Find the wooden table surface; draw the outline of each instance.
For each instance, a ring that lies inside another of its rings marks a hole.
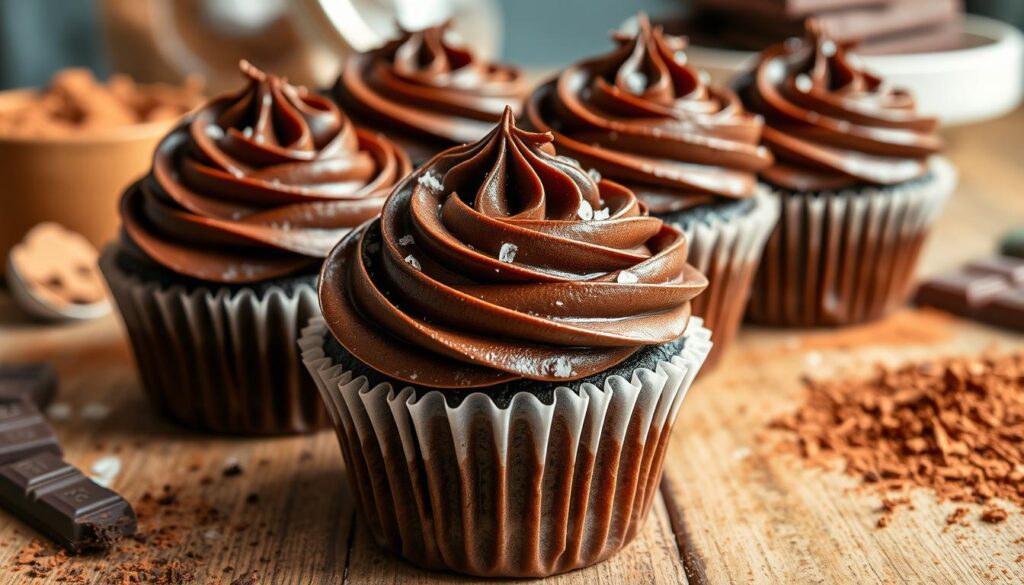
[[[775,436],[764,427],[772,417],[795,408],[801,400],[800,376],[864,371],[878,360],[894,361],[932,355],[976,352],[996,344],[1005,349],[1024,346],[1023,337],[933,313],[908,310],[880,323],[838,331],[781,331],[747,328],[718,370],[701,375],[682,408],[668,455],[662,493],[641,537],[613,559],[595,567],[550,579],[549,583],[829,583],[1023,583],[1024,516],[1015,508],[1006,523],[944,529],[951,504],[938,504],[928,491],[914,492],[915,510],[898,510],[889,528],[877,529],[879,498],[850,492],[856,482],[836,472],[812,470],[775,449]],[[71,462],[86,470],[102,458],[116,456],[123,466],[111,485],[138,506],[149,542],[103,558],[72,559],[62,566],[82,569],[82,582],[106,583],[124,576],[123,562],[176,559],[196,570],[195,583],[230,583],[243,575],[255,575],[254,584],[472,582],[465,578],[419,570],[377,549],[354,510],[334,434],[264,440],[223,439],[184,431],[158,418],[145,402],[118,322],[112,317],[81,324],[44,327],[21,318],[5,294],[0,294],[0,361],[48,360],[58,368],[62,382],[52,423]],[[928,243],[921,271],[931,273],[992,251],[997,235],[1024,219],[1024,110],[1000,121],[946,132],[950,155],[961,171],[961,185]],[[61,569],[41,579],[12,569],[33,532],[5,513],[0,511],[0,578],[5,583],[60,583]],[[153,504],[168,491],[176,496],[173,506]],[[243,473],[228,478],[222,471],[236,461]]]

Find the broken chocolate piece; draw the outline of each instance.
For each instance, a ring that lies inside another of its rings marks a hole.
[[[41,363],[26,363],[24,364],[0,364],[0,402],[5,402],[24,399],[29,401],[39,409],[43,409],[52,399],[56,393],[57,387],[57,376],[55,371],[49,364]]]
[[[969,263],[963,270],[938,276],[920,284],[915,295],[915,302],[920,305],[935,307],[961,316],[981,321],[993,325],[1024,332],[1024,260],[1003,256],[996,256]]]
[[[20,460],[39,453],[46,452],[60,456],[61,450],[56,438],[37,408],[27,401],[19,399],[13,399],[0,403],[0,464]]]
[[[0,504],[58,544],[73,552],[108,548],[121,538],[133,534],[137,527],[137,519],[130,505],[118,494],[91,481],[81,472],[52,453],[39,453],[28,458],[0,466]]]

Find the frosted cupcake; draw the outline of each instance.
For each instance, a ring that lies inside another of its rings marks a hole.
[[[294,347],[299,328],[319,312],[314,286],[317,273],[326,254],[347,231],[377,215],[392,186],[411,169],[407,158],[396,146],[379,135],[356,128],[332,102],[243,63],[240,68],[248,85],[239,92],[215,98],[183,121],[158,145],[150,174],[127,189],[121,201],[122,239],[105,250],[100,265],[122,314],[147,393],[163,412],[185,425],[225,433],[266,434],[305,432],[322,426],[328,421],[315,389],[301,369]]]
[[[318,287],[325,320],[311,323],[300,342],[303,359],[319,386],[337,429],[350,483],[376,541],[418,565],[484,576],[545,576],[593,564],[617,552],[640,531],[656,494],[671,429],[684,395],[710,349],[710,332],[690,315],[690,304],[707,282],[686,260],[687,246],[682,231],[648,215],[630,190],[606,180],[597,181],[575,163],[554,153],[551,136],[518,130],[508,109],[499,125],[480,141],[443,152],[396,186],[379,219],[349,234],[327,258]]]
[[[863,68],[845,48],[831,41],[814,21],[809,22],[806,37],[768,48],[762,55],[755,69],[736,84],[746,106],[767,119],[762,141],[775,154],[775,164],[762,172],[762,179],[774,187],[782,210],[779,224],[770,238],[754,287],[748,314],[751,321],[788,326],[842,325],[880,318],[905,302],[923,241],[956,183],[956,174],[950,163],[939,155],[943,141],[935,134],[936,120],[917,114],[912,94],[889,86]]]
[[[572,65],[536,90],[526,103],[527,124],[533,129],[552,132],[560,153],[578,160],[584,168],[628,186],[647,205],[651,213],[685,230],[690,246],[689,262],[703,272],[709,280],[708,290],[694,301],[693,310],[716,333],[715,359],[737,332],[763,246],[777,218],[777,205],[757,182],[757,172],[772,164],[769,152],[759,144],[763,120],[745,111],[736,95],[726,89],[707,86],[699,72],[687,64],[684,39],[666,34],[640,14],[636,34],[615,33],[616,50]]]
[[[348,58],[334,88],[334,96],[358,123],[381,131],[401,145],[410,155],[417,166],[444,149],[480,139],[491,130],[507,106],[511,106],[517,113],[528,89],[520,71],[512,66],[483,61],[470,49],[455,41],[450,21],[440,25],[416,31],[403,31],[400,36],[377,49]]]

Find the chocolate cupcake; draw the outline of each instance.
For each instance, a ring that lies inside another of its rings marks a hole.
[[[417,31],[403,31],[398,38],[377,49],[348,58],[334,88],[334,96],[357,123],[379,130],[399,144],[411,155],[414,165],[418,166],[439,152],[456,145],[477,141],[491,130],[507,105],[518,110],[528,88],[520,71],[515,67],[482,61],[468,48],[454,42],[450,21],[440,25]]]
[[[379,134],[357,129],[332,102],[242,62],[241,71],[249,85],[237,93],[217,97],[183,120],[157,147],[150,174],[128,188],[121,199],[122,239],[106,249],[99,263],[123,316],[146,392],[167,415],[188,426],[224,433],[267,434],[306,432],[324,426],[328,420],[314,387],[302,371],[293,347],[300,328],[319,311],[314,287],[317,273],[326,254],[349,230],[377,215],[392,186],[411,169],[406,155]]]
[[[351,486],[374,537],[382,545],[421,566],[485,576],[545,576],[593,564],[615,553],[639,532],[656,493],[672,425],[684,395],[710,349],[710,332],[690,315],[690,303],[707,282],[686,260],[687,244],[683,232],[648,215],[630,190],[606,180],[595,180],[574,162],[554,154],[551,136],[518,130],[509,109],[498,126],[479,142],[444,151],[395,187],[379,219],[350,233],[327,257],[318,291],[325,321],[313,321],[300,341],[303,360],[315,378],[337,428]]]
[[[912,94],[888,86],[879,78],[863,69],[846,48],[830,40],[814,21],[809,22],[806,37],[768,48],[762,55],[755,69],[736,83],[746,107],[766,117],[763,142],[775,155],[775,164],[762,172],[762,179],[774,187],[781,206],[781,220],[770,238],[752,294],[748,315],[755,322],[785,326],[835,326],[878,319],[902,304],[907,296],[922,243],[956,183],[956,172],[946,159],[938,155],[943,143],[935,134],[936,120],[917,114]]]
[[[609,53],[570,66],[536,90],[526,103],[527,124],[533,129],[552,132],[560,153],[578,160],[583,167],[628,186],[647,205],[651,213],[685,230],[690,246],[689,261],[707,276],[710,287],[693,302],[693,311],[715,332],[716,344],[712,362],[736,334],[745,308],[749,289],[767,237],[777,218],[777,206],[757,180],[757,173],[772,163],[768,150],[758,145],[763,120],[745,111],[736,95],[727,89],[708,86],[699,72],[687,64],[684,38],[667,35],[641,13],[636,34],[612,33],[618,48]]]

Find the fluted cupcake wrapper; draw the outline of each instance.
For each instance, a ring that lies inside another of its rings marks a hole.
[[[314,384],[305,373],[295,348],[301,326],[320,313],[316,292],[311,284],[296,282],[290,291],[273,285],[262,290],[169,286],[128,273],[117,263],[118,245],[108,247],[100,258],[100,266],[122,316],[133,349],[143,387],[159,410],[183,425],[217,433],[261,435],[304,433],[328,426],[329,420]]]
[[[813,326],[850,324],[880,318],[902,304],[909,292],[918,258],[926,236],[956,184],[957,172],[945,158],[933,157],[929,162],[930,176],[922,180],[891,188],[819,193],[777,193],[782,211],[778,226],[768,241],[760,270],[755,280],[747,315],[754,322],[785,326]]]
[[[312,320],[299,341],[302,359],[317,384],[336,428],[351,485],[360,509],[378,543],[418,565],[483,576],[521,577],[550,575],[590,565],[609,557],[630,541],[642,527],[657,492],[670,433],[682,400],[711,348],[710,331],[695,317],[687,330],[682,351],[653,369],[636,369],[629,379],[610,375],[601,386],[581,384],[579,388],[557,387],[549,404],[530,392],[518,391],[500,406],[484,392],[472,393],[456,406],[449,405],[441,391],[408,387],[397,391],[388,382],[371,387],[365,377],[356,377],[324,352],[328,331],[322,320]]]
[[[766,242],[779,218],[779,203],[766,186],[759,185],[753,208],[738,218],[723,219],[714,215],[679,226],[686,234],[689,250],[687,261],[708,277],[708,287],[692,301],[693,314],[702,318],[705,325],[715,333],[715,346],[707,360],[707,367],[713,367],[737,334],[746,308],[754,276],[760,263]]]

